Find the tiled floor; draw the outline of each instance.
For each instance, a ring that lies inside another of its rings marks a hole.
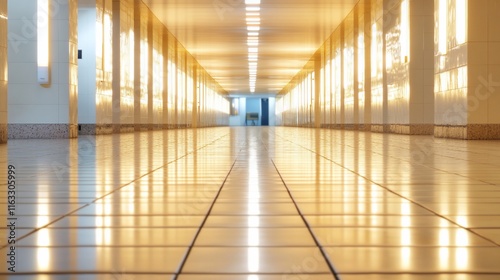
[[[15,167],[16,200],[15,207],[15,273],[8,273],[9,263],[1,261],[0,279],[30,280],[67,279],[115,279],[120,280],[155,279],[225,279],[265,280],[269,279],[424,280],[491,280],[500,278],[500,141],[465,141],[438,139],[428,136],[408,136],[332,130],[318,130],[302,128],[275,128],[241,127],[164,131],[92,137],[83,136],[76,140],[11,140],[8,145],[0,145],[0,159],[1,215],[5,225],[9,223],[7,184],[8,164]],[[9,230],[3,227],[0,254],[7,260],[11,251],[8,242]]]

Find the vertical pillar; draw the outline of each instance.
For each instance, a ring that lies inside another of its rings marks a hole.
[[[372,44],[371,29],[372,25],[371,14],[371,2],[368,0],[362,0],[364,7],[361,11],[364,15],[363,19],[364,29],[364,65],[364,73],[360,74],[364,76],[364,101],[363,99],[364,112],[363,127],[365,131],[371,131],[372,116],[371,109],[371,83],[372,59],[371,55],[372,51],[371,48]],[[360,25],[361,23],[361,17],[360,19]]]
[[[385,67],[384,20],[384,0],[371,0],[371,26],[370,30],[371,36],[371,122],[372,120],[371,130],[375,132],[385,132],[386,116],[386,103],[387,99],[385,83]]]
[[[8,18],[7,1],[1,1],[0,4],[0,71],[0,144],[7,143],[8,136],[7,125],[8,121],[7,116],[7,112],[8,108],[7,103],[8,91],[8,47],[7,28]]]
[[[313,111],[314,117],[314,121],[313,128],[321,128],[322,115],[321,104],[321,85],[324,81],[321,74],[322,64],[322,55],[323,49],[322,48],[315,54],[314,73],[315,92],[314,93],[314,113]]]
[[[199,66],[198,64],[193,62],[193,84],[192,113],[192,128],[198,128],[198,93],[200,89],[198,86],[198,70]]]
[[[113,56],[112,13],[112,0],[97,0],[96,3],[97,28],[95,36],[96,36],[96,80],[95,105],[96,109],[95,114],[96,123],[95,130],[95,134],[109,134],[113,132],[113,84]]]
[[[122,18],[121,12],[122,6],[121,1],[117,0],[113,0],[112,4],[113,20],[113,38],[112,42],[113,48],[113,70],[112,95],[113,115],[112,119],[113,129],[113,133],[121,133],[121,93],[120,95],[122,79],[121,74],[121,69],[122,65],[121,58],[122,45],[121,38],[122,35],[121,30],[122,26],[121,22]]]
[[[435,95],[436,109],[434,134],[438,137],[465,139],[500,139],[500,113],[498,109],[500,102],[500,58],[498,54],[500,47],[500,35],[497,30],[500,26],[500,5],[499,1],[435,0],[434,16],[437,24],[435,31],[435,59],[436,63],[435,76],[436,90]]]
[[[63,53],[69,53],[68,70],[68,84],[66,85],[62,79],[61,83],[61,87],[63,90],[67,87],[69,98],[69,121],[68,133],[70,138],[78,138],[78,0],[68,0],[68,30],[67,39],[69,42],[68,47],[64,47],[66,40],[61,44]],[[66,25],[66,22],[62,23]],[[65,66],[64,64],[60,66]]]
[[[152,130],[154,126],[153,115],[155,114],[154,110],[153,101],[154,92],[153,75],[157,74],[153,72],[153,55],[154,57],[153,50],[154,43],[153,34],[153,18],[155,17],[147,16],[146,29],[147,43],[148,55],[146,64],[147,68],[147,76],[146,81],[148,85],[147,88],[147,118],[146,122],[148,130]],[[147,13],[151,13],[148,9],[144,7]]]
[[[433,134],[434,126],[434,27],[434,19],[433,15],[434,7],[434,0],[405,0],[409,2],[409,51],[409,89],[410,93],[409,108],[409,134],[422,134],[429,135]]]
[[[169,108],[169,89],[171,85],[169,83],[169,59],[170,55],[169,50],[169,35],[168,31],[165,27],[163,30],[163,36],[162,40],[163,40],[162,46],[163,62],[163,77],[162,75],[163,80],[162,103],[163,108],[162,127],[164,129],[168,129],[170,109]]]
[[[134,106],[133,104],[134,112],[134,131],[141,131],[141,76],[142,72],[141,65],[141,12],[141,8],[142,0],[134,0],[134,21],[133,19],[134,27],[134,39],[134,78]]]

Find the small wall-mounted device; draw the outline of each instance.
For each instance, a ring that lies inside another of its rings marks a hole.
[[[49,67],[47,66],[38,66],[38,83],[43,85],[44,84],[48,84],[50,83],[49,78]]]

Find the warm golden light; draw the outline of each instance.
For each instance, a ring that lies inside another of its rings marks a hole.
[[[409,61],[409,57],[410,49],[409,45],[410,39],[410,23],[409,19],[410,15],[409,10],[409,5],[408,0],[404,0],[401,5],[401,32],[400,36],[401,52],[401,62],[404,63],[408,63]]]
[[[246,7],[246,11],[252,12],[256,12],[260,11],[260,7]]]
[[[438,50],[440,54],[446,54],[447,52],[447,27],[448,13],[448,9],[447,4],[448,0],[439,0],[439,5],[438,9],[439,13],[438,24]]]
[[[260,27],[258,26],[247,26],[247,30],[250,31],[259,31],[260,29]]]
[[[260,18],[258,17],[247,17],[246,20],[248,24],[256,23],[260,23]]]
[[[456,30],[456,40],[458,45],[462,44],[466,42],[467,32],[467,0],[456,0],[456,4],[455,2],[456,8],[456,20],[455,24]]]
[[[48,84],[50,80],[49,71],[49,10],[49,0],[37,0],[37,52],[38,74],[38,82],[41,84]]]

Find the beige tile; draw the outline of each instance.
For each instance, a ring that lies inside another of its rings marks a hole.
[[[500,269],[497,264],[497,259],[500,254],[498,247],[482,248],[452,248],[448,247],[426,248],[414,248],[410,247],[390,248],[364,247],[353,247],[333,248],[326,249],[331,260],[340,274],[347,273],[368,273],[372,274],[383,273],[407,273],[411,272],[426,273],[448,273],[451,271],[456,271],[462,273],[489,273],[500,274]],[[363,266],[359,265],[359,259],[363,259]]]
[[[314,230],[325,227],[335,232],[336,228],[351,227],[382,228],[446,228],[455,227],[454,224],[440,217],[434,216],[408,216],[370,215],[309,215],[305,218]]]
[[[490,240],[494,242],[498,245],[500,245],[500,228],[496,228],[494,229],[474,229],[473,231],[486,239]]]
[[[62,274],[58,275],[50,274],[24,275],[13,275],[5,276],[7,280],[42,280],[46,279],[61,280],[65,280],[69,279],[74,280],[111,280],[118,279],[122,280],[133,279],[146,279],[157,280],[172,279],[174,275],[172,274],[159,274],[161,275],[142,273],[144,274],[128,273],[121,270],[123,269],[116,269],[116,271],[106,274]]]
[[[207,246],[211,247],[220,246],[232,246],[236,247],[255,246],[270,246],[283,247],[306,246],[314,247],[315,245],[314,241],[308,229],[304,226],[300,228],[257,228],[248,226],[248,228],[240,228],[236,229],[232,228],[206,228],[202,229],[194,245],[197,246]],[[250,224],[254,221],[250,220]]]
[[[197,230],[196,228],[111,228],[101,226],[93,229],[74,228],[70,229],[57,229],[53,228],[40,230],[23,239],[16,243],[19,246],[114,246],[138,246],[147,247],[151,246],[160,247],[168,247],[189,246],[193,239]],[[72,237],[82,235],[77,240]]]
[[[423,274],[413,273],[411,274],[353,274],[344,274],[340,275],[341,279],[348,280],[494,280],[498,278],[500,274],[479,274],[481,275],[473,274]]]
[[[281,228],[279,227],[288,228],[299,228],[304,226],[304,223],[300,216],[258,216],[258,223],[257,227],[264,228]],[[217,228],[225,228],[238,227],[243,228],[248,227],[249,223],[255,226],[252,222],[254,218],[245,217],[237,216],[232,216],[210,215],[207,220],[204,226],[210,228],[212,227]]]
[[[473,246],[494,246],[494,244],[473,234],[465,229],[449,228],[361,228],[336,228],[332,229],[326,228],[314,228],[313,231],[322,246],[347,246],[398,247],[412,246],[410,247],[429,246],[437,247],[440,246],[464,247]]]
[[[76,272],[81,273],[113,273],[118,272],[126,274],[145,273],[159,273],[170,274],[175,273],[178,265],[181,261],[186,251],[186,248],[152,248],[144,247],[140,248],[126,247],[63,247],[55,248],[30,247],[26,248],[17,248],[16,253],[18,262],[16,262],[16,273],[72,273]],[[5,255],[6,252],[4,248],[1,252]]]
[[[159,273],[170,279],[178,269],[199,227],[205,222],[179,279],[245,279],[252,275],[265,279],[332,279],[329,269],[295,207],[295,202],[328,254],[333,265],[341,274],[342,279],[441,279],[476,280],[500,275],[496,260],[500,257],[499,247],[486,239],[498,242],[500,189],[492,182],[500,182],[498,174],[498,143],[494,141],[460,141],[421,136],[408,136],[332,130],[320,130],[271,127],[267,128],[218,128],[197,130],[197,137],[190,129],[103,136],[73,140],[13,140],[0,148],[8,152],[9,160],[18,166],[18,237],[28,235],[18,242],[19,271],[29,273],[56,273],[62,280],[70,272],[75,279],[112,279],[116,274],[151,279]],[[206,216],[235,159],[235,164],[206,221]],[[55,162],[64,168],[56,173],[50,165]],[[417,160],[415,151],[424,156],[424,161]],[[278,177],[273,161],[287,186]],[[267,149],[261,149],[260,141],[265,142]],[[32,231],[48,224],[47,229]],[[1,192],[0,199],[6,199],[6,193]],[[35,274],[31,279],[44,279]]]
[[[206,274],[202,275],[190,274],[182,274],[176,279],[183,280],[203,280],[208,279],[233,280],[249,280],[253,279],[260,280],[279,280],[277,279],[286,280],[306,279],[311,280],[332,280],[336,278],[331,274],[314,274],[298,273],[296,274],[242,274]]]
[[[187,273],[219,274],[228,273],[268,273],[295,274],[298,272],[319,273],[329,273],[330,271],[323,257],[317,248],[311,247],[293,248],[295,247],[281,248],[249,247],[233,248],[225,248],[215,247],[211,248],[203,247],[194,247],[189,256],[182,272]]]

